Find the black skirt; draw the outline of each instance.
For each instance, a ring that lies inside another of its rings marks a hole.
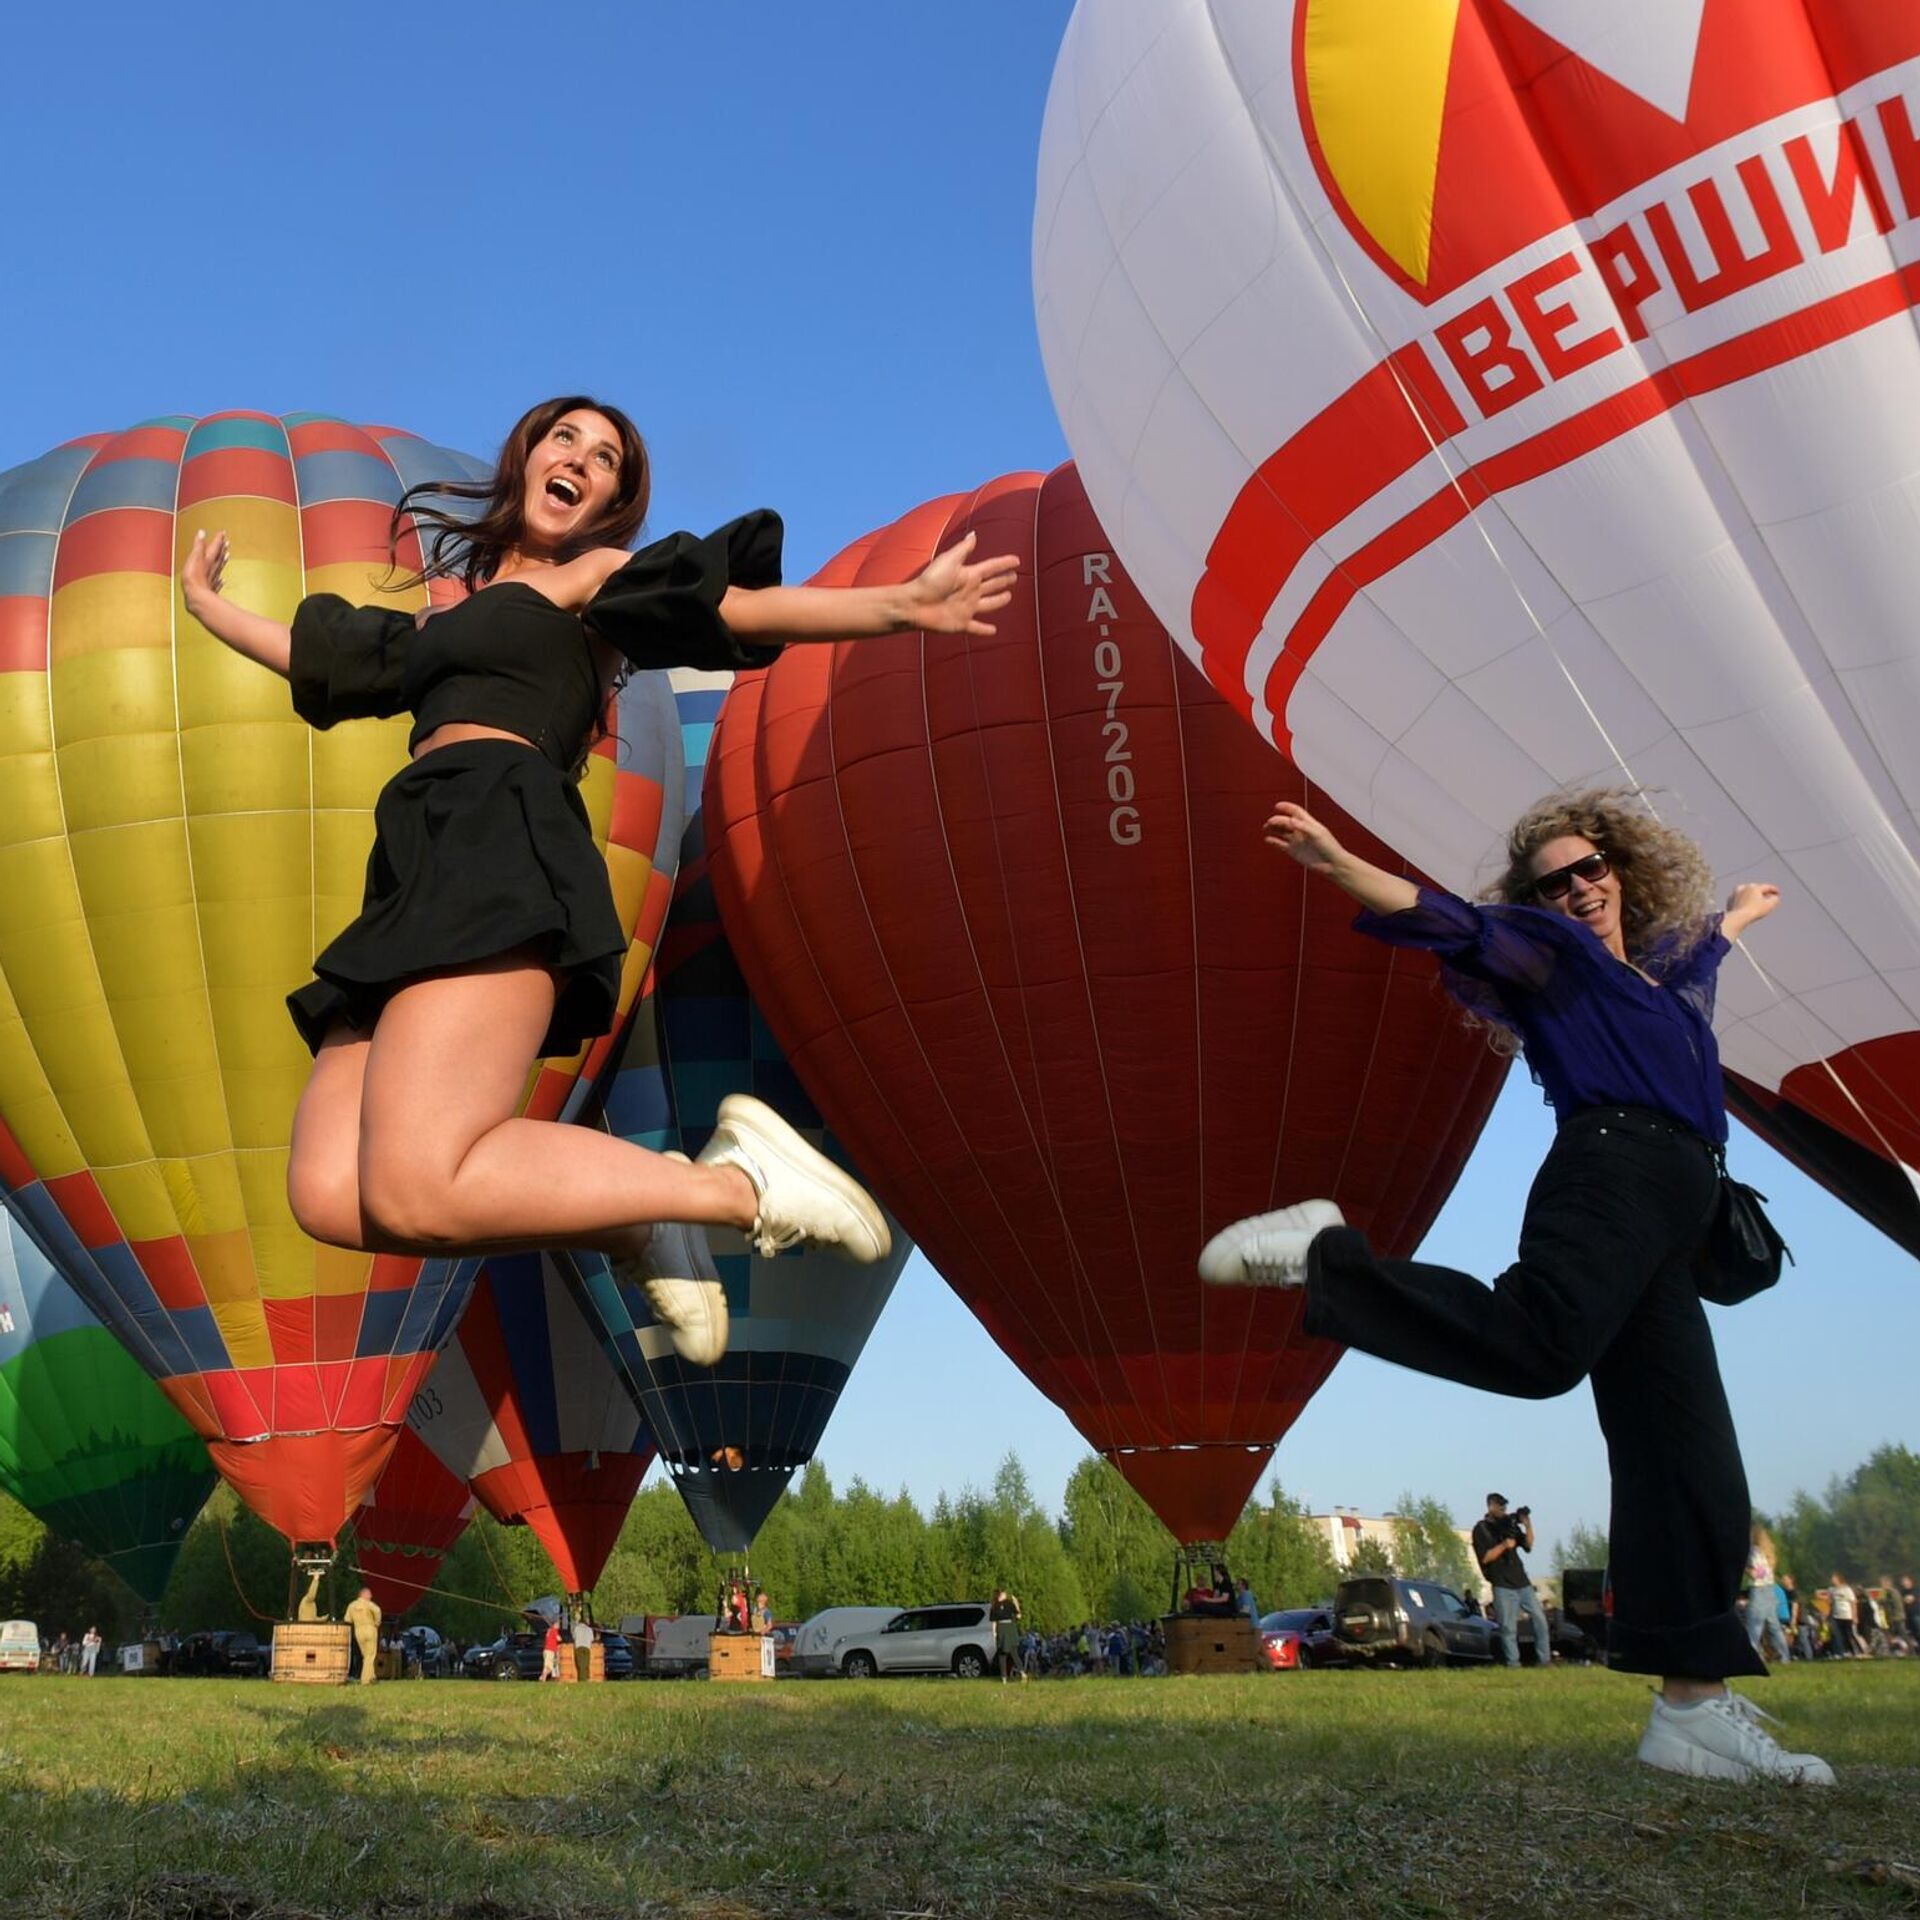
[[[435,749],[396,773],[379,795],[361,914],[317,957],[314,981],[287,997],[292,1018],[314,1053],[337,1021],[370,1032],[390,995],[419,978],[530,947],[564,975],[541,1056],[567,1056],[612,1027],[626,945],[604,863],[575,783],[532,746],[478,739]]]

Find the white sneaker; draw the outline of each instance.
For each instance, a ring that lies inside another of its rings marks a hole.
[[[1308,1247],[1319,1232],[1346,1224],[1338,1205],[1328,1200],[1312,1200],[1235,1222],[1214,1236],[1201,1252],[1198,1264],[1199,1276],[1208,1284],[1226,1286],[1299,1287],[1305,1281]]]
[[[691,1365],[711,1367],[726,1354],[730,1333],[730,1314],[724,1288],[714,1267],[704,1227],[681,1222],[654,1222],[644,1253],[632,1259],[612,1262],[617,1278],[639,1285],[657,1322],[670,1334],[676,1353]],[[691,1164],[686,1154],[672,1151],[663,1157]]]
[[[1739,1781],[1767,1779],[1791,1785],[1833,1785],[1836,1779],[1829,1764],[1814,1755],[1787,1753],[1765,1727],[1780,1724],[1749,1699],[1730,1692],[1686,1708],[1672,1708],[1657,1694],[1637,1757],[1648,1766],[1690,1777]]]
[[[714,1133],[698,1157],[700,1165],[738,1167],[753,1184],[760,1208],[748,1238],[759,1254],[770,1256],[805,1241],[831,1250],[860,1263],[878,1262],[891,1251],[891,1236],[883,1213],[864,1189],[808,1143],[767,1105],[751,1095],[731,1094],[721,1101]]]

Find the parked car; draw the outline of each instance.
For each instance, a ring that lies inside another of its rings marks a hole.
[[[881,1628],[849,1635],[839,1643],[838,1670],[848,1678],[868,1678],[887,1673],[951,1673],[960,1678],[982,1678],[991,1671],[995,1635],[985,1602],[944,1604],[899,1612]]]
[[[495,1641],[470,1648],[463,1658],[461,1669],[464,1677],[499,1681],[538,1680],[542,1671],[544,1635],[528,1631],[504,1633]]]
[[[829,1608],[814,1615],[797,1629],[788,1666],[796,1676],[822,1677],[839,1674],[841,1648],[852,1636],[882,1629],[901,1615],[898,1607],[850,1606]]]
[[[455,1670],[445,1642],[437,1630],[425,1624],[415,1624],[403,1629],[399,1636],[404,1672],[407,1676],[431,1679],[451,1677]]]
[[[613,1632],[603,1632],[598,1636],[604,1651],[604,1671],[607,1682],[634,1678],[638,1668],[631,1642],[621,1634]]]
[[[1257,1624],[1266,1669],[1274,1671],[1294,1671],[1321,1663],[1318,1657],[1328,1653],[1334,1625],[1330,1611],[1324,1607],[1275,1611],[1262,1617]]]
[[[40,1666],[41,1652],[36,1623],[29,1621],[11,1620],[0,1624],[0,1671],[14,1671],[37,1672]]]
[[[1368,1576],[1341,1581],[1333,1604],[1334,1642],[1342,1656],[1360,1663],[1438,1666],[1490,1662],[1500,1656],[1495,1624],[1474,1611],[1458,1593],[1435,1582]]]
[[[270,1653],[251,1631],[198,1631],[183,1636],[177,1643],[168,1670],[172,1675],[195,1677],[264,1677],[270,1666]]]

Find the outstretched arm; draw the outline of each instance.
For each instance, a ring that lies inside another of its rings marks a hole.
[[[187,612],[218,639],[241,654],[288,678],[292,639],[288,626],[239,608],[222,597],[224,569],[231,552],[226,532],[220,531],[210,542],[204,532],[198,532],[180,571],[180,583]]]
[[[1288,854],[1306,869],[1330,880],[1374,914],[1393,914],[1418,905],[1419,891],[1412,881],[1368,863],[1340,846],[1331,831],[1295,802],[1279,801],[1264,828],[1266,843]]]
[[[753,643],[828,642],[918,630],[988,636],[996,630],[985,617],[1009,604],[1019,568],[1018,557],[1004,555],[977,562],[970,559],[978,536],[972,533],[940,555],[913,580],[902,585],[846,588],[772,587],[756,589],[729,587],[720,604],[720,617],[736,636]]]
[[[1729,942],[1737,940],[1750,925],[1772,913],[1781,901],[1781,889],[1772,883],[1746,883],[1734,888],[1719,930]]]

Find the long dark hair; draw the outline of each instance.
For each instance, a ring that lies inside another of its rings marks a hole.
[[[524,489],[528,458],[561,418],[574,411],[597,412],[613,426],[621,443],[620,469],[614,499],[601,519],[580,531],[558,557],[564,561],[593,546],[628,547],[644,522],[650,501],[650,460],[645,441],[627,414],[592,397],[574,394],[548,399],[526,411],[507,436],[490,482],[427,481],[408,488],[393,509],[389,527],[389,555],[397,571],[399,543],[409,517],[420,535],[422,564],[403,584],[410,587],[436,577],[454,577],[470,592],[489,581],[524,534]],[[466,519],[432,503],[437,498],[482,502],[478,514]]]

